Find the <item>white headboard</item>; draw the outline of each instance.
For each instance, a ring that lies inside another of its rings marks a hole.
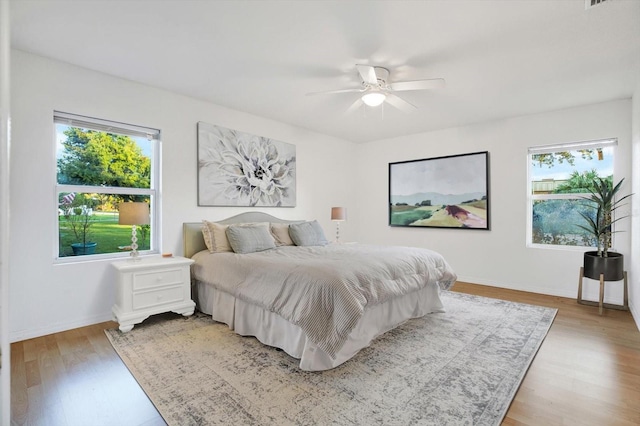
[[[198,252],[206,249],[202,232],[202,222],[185,222],[183,225],[183,255],[189,258]],[[246,212],[228,218],[223,220],[215,221],[217,223],[228,224],[262,222],[279,223],[297,223],[301,220],[286,220],[278,218],[266,213],[260,212]]]

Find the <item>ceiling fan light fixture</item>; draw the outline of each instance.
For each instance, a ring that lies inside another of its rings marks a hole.
[[[375,107],[380,105],[385,101],[386,97],[385,93],[379,92],[368,92],[363,95],[361,99],[365,104],[371,107]]]

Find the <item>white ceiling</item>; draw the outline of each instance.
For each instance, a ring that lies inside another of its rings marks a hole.
[[[616,99],[630,98],[640,76],[640,0],[613,0],[586,11],[584,0],[489,0],[371,1],[190,1],[149,0],[105,1],[11,0],[12,47],[197,98],[355,142],[361,142]],[[409,115],[391,107],[362,109],[352,114],[343,114],[358,96],[354,93],[305,97],[307,92],[360,87],[356,63],[384,66],[391,70],[391,81],[445,77],[446,88],[432,91],[402,92],[402,97],[420,108]]]

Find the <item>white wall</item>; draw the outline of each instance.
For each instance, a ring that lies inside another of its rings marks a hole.
[[[9,337],[9,246],[9,198],[10,134],[10,69],[9,65],[10,59],[9,2],[1,0],[0,5],[0,353],[0,363],[2,367],[0,371],[0,424],[7,425],[10,421],[10,378],[11,364]]]
[[[634,194],[632,198],[632,233],[631,256],[627,263],[627,269],[629,269],[629,300],[631,311],[640,330],[640,77],[633,96],[632,105],[632,190]]]
[[[531,146],[616,137],[619,143],[615,161],[615,179],[630,176],[631,130],[631,101],[627,99],[535,115],[526,116],[373,142],[358,146],[358,205],[363,207],[350,217],[358,224],[358,237],[361,242],[426,247],[442,252],[463,281],[576,298],[579,268],[582,264],[582,251],[574,251],[526,248],[527,178],[527,149]],[[388,226],[387,206],[388,202],[388,163],[392,162],[474,152],[490,151],[490,231],[446,229],[413,229]],[[615,248],[627,256],[625,260],[630,263],[630,231],[616,234]],[[621,286],[609,285],[604,299],[611,303],[622,303]],[[585,279],[586,295],[593,300],[597,300],[597,282]],[[631,186],[627,180],[623,191],[628,192]],[[629,220],[620,227],[629,230]]]
[[[156,128],[162,130],[162,251],[181,255],[181,222],[224,218],[249,209],[197,207],[196,145],[197,141],[196,122],[202,121],[272,138],[297,145],[297,207],[261,209],[271,214],[288,219],[317,218],[330,238],[335,229],[330,221],[330,207],[339,205],[354,210],[356,188],[346,183],[353,181],[352,159],[355,155],[355,145],[351,143],[129,81],[13,50],[12,55],[12,129],[13,151],[11,175],[11,231],[13,235],[10,260],[11,341],[15,341],[107,320],[114,300],[114,276],[108,261],[93,261],[74,264],[54,264],[56,210],[54,206],[55,157],[53,114],[55,110]],[[349,226],[343,226],[345,240],[353,233]]]
[[[330,206],[347,206],[350,219],[341,226],[342,239],[363,242],[430,247],[444,254],[458,273],[461,280],[575,298],[582,255],[579,251],[529,249],[525,247],[526,226],[526,159],[528,146],[613,137],[619,138],[616,165],[616,179],[630,176],[632,100],[622,100],[358,145],[136,83],[14,50],[12,54],[12,122],[11,225],[12,239],[10,266],[11,341],[20,340],[111,319],[114,277],[108,261],[95,261],[72,264],[54,264],[55,230],[55,178],[53,109],[156,128],[162,130],[162,251],[181,254],[181,223],[187,221],[224,218],[248,209],[197,207],[196,122],[203,121],[281,140],[297,145],[297,208],[261,209],[282,218],[318,218],[330,238],[336,229],[329,220]],[[388,162],[488,150],[490,154],[491,204],[491,231],[390,228],[387,224]],[[629,256],[631,248],[630,231],[616,235],[616,249]],[[637,267],[630,272],[634,289],[632,300],[637,310],[640,305]],[[605,297],[608,302],[621,303],[622,293],[611,285]],[[634,103],[634,144],[638,143],[638,95]],[[597,299],[596,282],[587,281],[587,296]],[[629,230],[631,220],[622,224]]]

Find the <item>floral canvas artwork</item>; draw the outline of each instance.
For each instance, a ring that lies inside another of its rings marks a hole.
[[[198,206],[250,206],[273,207],[294,207],[296,202],[296,156],[295,145],[215,125],[198,122]]]

